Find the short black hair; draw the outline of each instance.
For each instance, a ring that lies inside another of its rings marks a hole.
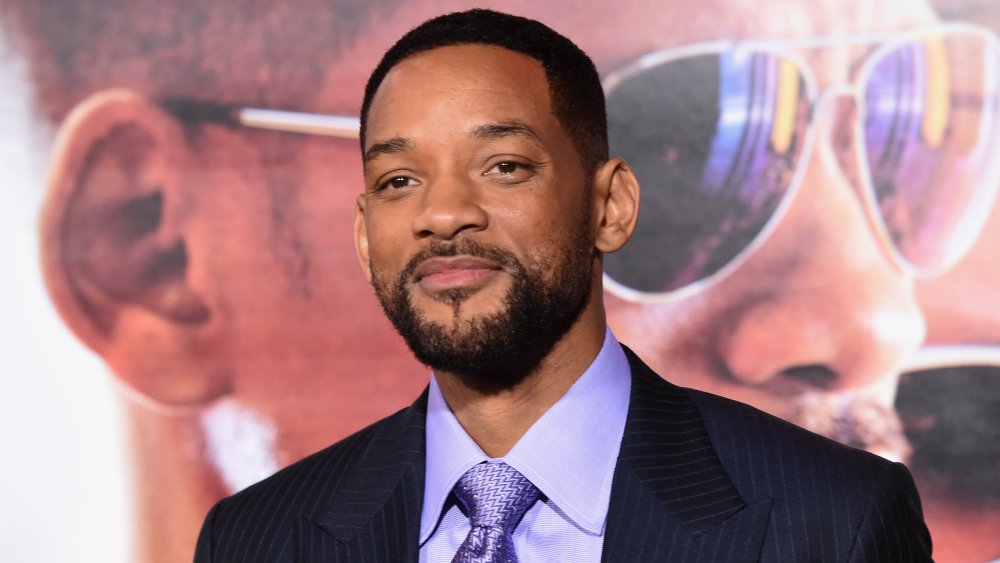
[[[365,146],[368,113],[373,97],[389,71],[402,61],[414,55],[437,48],[454,45],[477,44],[497,46],[528,56],[538,61],[544,70],[549,88],[553,114],[569,135],[585,166],[591,171],[608,159],[607,123],[604,94],[599,75],[591,59],[570,40],[538,21],[485,9],[474,9],[467,11],[447,14],[428,20],[407,33],[388,49],[368,80],[360,113],[360,137],[362,153]]]

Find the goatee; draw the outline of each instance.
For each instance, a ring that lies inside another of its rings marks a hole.
[[[383,277],[373,265],[373,285],[385,313],[419,361],[435,370],[463,376],[466,384],[483,392],[491,392],[512,387],[531,373],[580,316],[588,302],[592,284],[592,266],[595,250],[587,238],[585,229],[580,230],[563,256],[556,258],[529,257],[524,265],[507,250],[465,239],[455,242],[434,242],[412,258],[395,279]],[[451,305],[456,313],[449,324],[428,321],[413,305],[410,290],[416,268],[428,258],[460,255],[476,257],[491,261],[511,278],[512,285],[502,299],[501,307],[495,313],[468,318],[461,318],[460,308],[475,290],[444,291],[433,298]]]

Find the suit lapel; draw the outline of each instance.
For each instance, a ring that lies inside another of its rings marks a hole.
[[[426,390],[415,403],[386,422],[372,439],[370,445],[333,496],[328,508],[315,523],[344,546],[336,552],[343,553],[345,561],[357,561],[416,562],[418,558],[418,545],[424,481],[426,440],[425,431],[427,396]]]
[[[612,489],[603,556],[604,561],[668,560],[673,561],[732,561],[755,560],[769,515],[770,501],[748,502],[742,498],[720,462],[697,407],[685,391],[661,379],[626,348],[633,376],[630,405]]]

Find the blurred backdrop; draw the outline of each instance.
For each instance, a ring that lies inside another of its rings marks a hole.
[[[428,377],[389,326],[357,267],[351,237],[355,197],[362,185],[358,145],[351,132],[367,74],[392,41],[425,18],[471,6],[455,1],[303,1],[0,0],[0,240],[7,263],[0,278],[2,360],[0,431],[6,447],[0,532],[8,561],[188,562],[202,517],[213,502],[411,402]],[[539,19],[574,40],[592,56],[606,83],[612,151],[632,164],[644,185],[640,229],[625,251],[606,257],[606,296],[611,329],[661,374],[677,383],[733,397],[836,439],[907,463],[916,477],[940,562],[1000,560],[1000,266],[1000,211],[994,201],[1000,178],[1000,6],[987,0],[800,2],[789,0],[662,0],[546,3],[506,0],[481,4]],[[248,110],[283,110],[280,120],[322,125],[307,132],[254,128]],[[332,130],[318,115],[345,118]]]

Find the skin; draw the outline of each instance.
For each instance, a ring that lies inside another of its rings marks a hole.
[[[922,280],[917,284],[917,295],[928,321],[927,344],[957,344],[970,343],[999,345],[1000,341],[1000,304],[995,297],[995,285],[1000,276],[1000,269],[995,258],[997,244],[1000,239],[1000,208],[995,205],[993,213],[987,222],[980,237],[970,250],[967,256],[946,274],[937,278]],[[960,301],[953,298],[956,294],[964,296]]]
[[[355,233],[360,264],[368,279],[378,275],[394,281],[412,257],[435,241],[459,242],[464,239],[498,247],[514,254],[522,263],[550,264],[567,251],[589,206],[594,211],[587,229],[588,242],[601,252],[615,251],[626,241],[634,227],[639,186],[618,158],[604,164],[590,177],[565,130],[552,114],[547,81],[540,63],[528,57],[492,46],[465,45],[435,49],[406,59],[391,70],[373,98],[367,133],[364,194],[359,197]],[[561,397],[591,363],[603,343],[605,321],[601,295],[601,260],[595,256],[590,267],[593,285],[580,317],[533,370],[514,387],[485,391],[468,384],[465,374],[435,371],[444,397],[469,435],[492,457],[504,456],[536,420]],[[499,311],[512,284],[510,274],[488,263],[462,264],[460,256],[412,279],[407,288],[414,306],[426,320],[462,331],[464,322]],[[442,296],[449,290],[467,291],[468,297],[455,304]],[[483,134],[483,129],[502,124],[508,127],[502,133]],[[404,148],[387,149],[388,142]]]
[[[349,229],[367,237],[376,263],[396,271],[428,237],[471,236],[497,243],[521,256],[553,252],[570,213],[550,213],[558,204],[578,210],[584,201],[581,180],[559,140],[543,143],[560,179],[545,177],[532,186],[560,186],[560,190],[524,189],[515,206],[535,218],[529,222],[488,195],[491,186],[433,144],[421,144],[421,162],[432,164],[431,187],[423,196],[375,206],[355,141],[204,125],[196,138],[187,137],[178,121],[141,96],[104,91],[80,106],[61,127],[40,228],[44,271],[52,299],[69,327],[106,362],[122,385],[132,442],[137,529],[136,562],[189,560],[202,517],[215,500],[408,404],[426,384],[426,376],[382,315],[364,276],[358,276]],[[643,306],[605,294],[607,320],[617,336],[671,381],[733,397],[783,416],[795,397],[860,395],[891,405],[899,364],[923,339],[925,322],[910,280],[882,252],[827,141],[835,115],[829,108],[818,120],[819,134],[801,192],[771,237],[727,278],[686,300]],[[557,3],[511,1],[489,5],[546,22],[581,45],[605,74],[653,50],[722,37],[782,37],[905,29],[935,19],[926,3],[736,2],[619,2],[595,24],[593,13]],[[480,396],[463,388],[456,373],[441,376],[449,403],[488,454],[501,454],[568,385],[570,377],[549,377],[558,366],[574,374],[597,353],[601,296],[593,295],[585,318],[566,339],[587,353],[567,358],[562,343],[523,387],[497,396]],[[330,67],[316,95],[284,94],[289,109],[343,115],[357,112],[366,75],[392,40],[428,17],[456,9],[454,2],[413,2],[372,24]],[[159,190],[163,207],[152,235],[127,238],[101,228],[115,222],[99,212]],[[509,282],[501,272],[484,276],[459,315],[488,312]],[[174,247],[182,240],[186,259],[150,283],[118,283],[144,279],[144,265]],[[850,61],[835,53],[810,60],[823,83],[843,81]],[[945,333],[935,314],[954,304],[921,289],[932,339]],[[824,365],[834,377],[822,388],[794,377],[793,366]],[[427,141],[443,132],[426,124],[395,121],[389,137],[405,134]],[[378,226],[402,216],[405,230],[357,228],[358,205]],[[951,537],[931,520],[937,556],[947,562]],[[440,319],[455,313],[420,291],[422,309]],[[121,124],[138,127],[146,140],[108,134]],[[548,97],[538,90],[523,110],[533,108],[545,132],[554,130],[533,104]],[[100,277],[109,255],[121,264],[117,275]],[[405,98],[382,110],[411,116]],[[527,77],[532,73],[531,61],[509,61]],[[85,233],[93,233],[94,244],[71,247]],[[407,88],[434,89],[433,81],[410,83]],[[246,476],[234,476],[233,467],[257,467]],[[449,189],[467,196],[449,204]],[[453,130],[456,147],[469,141]],[[499,432],[507,420],[513,432]]]

